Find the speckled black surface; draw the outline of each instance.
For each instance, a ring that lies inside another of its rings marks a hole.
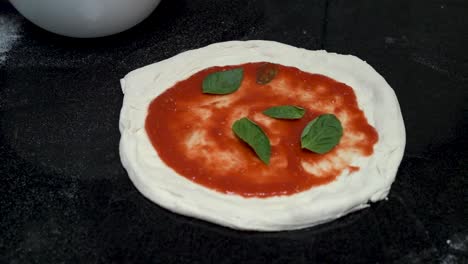
[[[468,40],[468,1],[407,0],[251,1],[164,0],[152,16],[132,30],[107,38],[88,40],[69,39],[46,32],[25,21],[22,25],[22,37],[8,54],[8,60],[0,68],[0,263],[391,263],[468,263],[468,172],[467,168]],[[250,39],[274,40],[309,49],[326,49],[334,52],[354,54],[369,62],[381,73],[395,90],[400,102],[407,130],[407,149],[388,200],[328,224],[300,231],[272,233],[238,232],[170,213],[147,200],[133,187],[120,163],[118,153],[118,121],[122,98],[118,80],[131,70],[172,56],[182,51],[221,41]],[[0,6],[0,15],[17,13],[4,1]]]

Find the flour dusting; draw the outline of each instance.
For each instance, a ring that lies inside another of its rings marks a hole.
[[[0,14],[0,65],[4,64],[7,58],[8,53],[11,49],[16,41],[18,41],[21,37],[21,29],[22,19],[19,15],[11,14]]]
[[[447,243],[452,249],[463,252],[468,253],[468,234],[459,233],[455,233],[457,234],[452,235],[448,241],[447,239]]]

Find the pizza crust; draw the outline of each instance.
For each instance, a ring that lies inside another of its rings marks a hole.
[[[276,42],[275,41],[232,41],[213,44],[206,47],[181,53],[171,58],[130,72],[121,81],[124,96],[119,125],[121,134],[120,147],[121,160],[133,183],[144,196],[161,206],[176,213],[194,217],[236,229],[266,231],[293,230],[312,226],[332,220],[354,211],[367,207],[369,201],[374,202],[386,197],[394,180],[403,155],[405,144],[405,132],[403,120],[395,93],[383,78],[370,65],[354,56],[301,49]],[[234,65],[262,61],[270,62],[295,67],[307,72],[322,74],[351,86],[354,90],[359,106],[363,110],[368,121],[378,132],[379,140],[374,147],[374,153],[370,157],[360,158],[351,165],[360,167],[359,171],[350,174],[347,170],[333,182],[292,195],[266,198],[245,198],[239,195],[223,194],[197,184],[178,174],[164,164],[153,147],[146,133],[145,122],[148,107],[153,99],[179,81],[185,79],[199,71],[214,66]]]

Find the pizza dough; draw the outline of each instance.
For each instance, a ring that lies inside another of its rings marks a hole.
[[[369,201],[375,202],[386,197],[394,180],[403,155],[405,143],[405,130],[398,102],[393,90],[373,68],[363,61],[353,56],[301,49],[271,41],[232,41],[210,45],[196,50],[188,51],[168,59],[136,70],[130,73],[121,81],[124,98],[119,125],[121,134],[120,149],[121,160],[135,186],[145,196],[162,207],[177,213],[198,218],[236,229],[266,231],[290,230],[308,227],[333,220],[350,212],[367,207]],[[351,174],[345,172],[334,181],[293,195],[264,198],[247,198],[237,195],[220,193],[197,184],[179,175],[161,161],[151,143],[145,129],[145,122],[148,107],[153,99],[176,83],[187,78],[200,70],[214,66],[234,65],[261,61],[271,62],[294,67],[306,72],[322,74],[351,86],[356,94],[359,106],[364,112],[368,121],[378,132],[379,140],[374,147],[374,153],[369,157],[357,159],[352,165],[359,166],[360,170]]]

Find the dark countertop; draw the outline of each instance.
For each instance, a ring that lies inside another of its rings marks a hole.
[[[467,153],[468,109],[468,2],[461,0],[398,0],[378,1],[372,0],[270,1],[163,0],[152,16],[130,31],[107,38],[84,40],[65,38],[44,31],[21,19],[7,3],[0,3],[0,17],[14,17],[21,25],[19,34],[0,69],[0,263],[321,263],[468,263],[468,157]],[[328,224],[299,231],[271,233],[239,232],[171,213],[150,202],[137,192],[120,163],[118,152],[119,133],[118,122],[122,98],[119,79],[131,70],[213,42],[265,38],[309,49],[320,49],[358,56],[373,66],[395,90],[400,102],[407,131],[407,147],[398,175],[387,200]]]

